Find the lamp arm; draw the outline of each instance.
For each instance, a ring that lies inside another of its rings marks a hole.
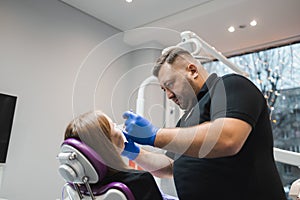
[[[177,46],[182,47],[186,49],[191,52],[191,53],[195,58],[200,52],[201,48],[202,48],[207,52],[222,62],[234,71],[247,77],[249,77],[249,74],[242,70],[236,65],[227,59],[222,53],[217,51],[217,50],[202,39],[197,35],[194,33],[190,31],[185,31],[181,33],[182,42],[181,42],[175,46]]]

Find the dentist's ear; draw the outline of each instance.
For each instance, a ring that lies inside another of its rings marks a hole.
[[[187,66],[187,70],[191,75],[194,79],[198,78],[199,74],[197,66],[192,63],[191,63]]]

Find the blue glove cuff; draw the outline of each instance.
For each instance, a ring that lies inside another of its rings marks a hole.
[[[127,136],[134,141],[136,141],[136,142],[141,144],[153,146],[154,148],[154,144],[156,137],[156,135],[159,129],[159,128],[153,126],[152,128],[151,126],[151,133],[153,133],[153,135],[145,138],[137,137],[129,135]]]
[[[154,126],[152,126],[152,133],[155,133],[150,137],[149,141],[149,145],[154,146],[154,144],[158,130],[160,129]]]
[[[125,147],[122,153],[121,154],[121,155],[126,157],[131,160],[135,160],[138,155],[139,155],[140,151],[140,147],[136,145],[133,141],[127,141],[129,142],[125,142]]]
[[[121,153],[121,155],[126,157],[130,160],[135,160],[139,154],[140,150],[139,148],[137,152],[132,152],[125,150]]]

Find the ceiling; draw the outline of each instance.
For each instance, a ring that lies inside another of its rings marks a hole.
[[[160,27],[181,32],[188,30],[193,32],[227,56],[244,53],[259,49],[300,41],[300,0],[189,0],[185,1],[181,0],[133,0],[130,4],[123,0],[60,0],[63,2],[120,30],[125,31],[137,28],[146,27]],[[236,26],[236,31],[231,33],[227,30],[229,26]],[[257,25],[253,27],[249,25],[249,22],[255,19],[257,21]],[[167,40],[168,36],[163,34],[155,36]]]

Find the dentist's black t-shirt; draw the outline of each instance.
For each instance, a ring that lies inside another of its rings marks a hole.
[[[185,113],[176,126],[181,127],[185,127],[197,125],[207,121],[212,121],[218,118],[226,117],[235,118],[245,121],[252,126],[252,130],[243,147],[236,155],[226,157],[210,159],[202,158],[194,158],[182,155],[175,155],[174,170],[174,178],[178,196],[180,200],[212,200],[216,199],[233,200],[282,200],[286,199],[281,181],[277,171],[273,156],[273,137],[269,117],[269,111],[264,97],[257,87],[246,78],[235,74],[226,75],[221,77],[211,74],[197,96],[198,102],[190,113]]]

